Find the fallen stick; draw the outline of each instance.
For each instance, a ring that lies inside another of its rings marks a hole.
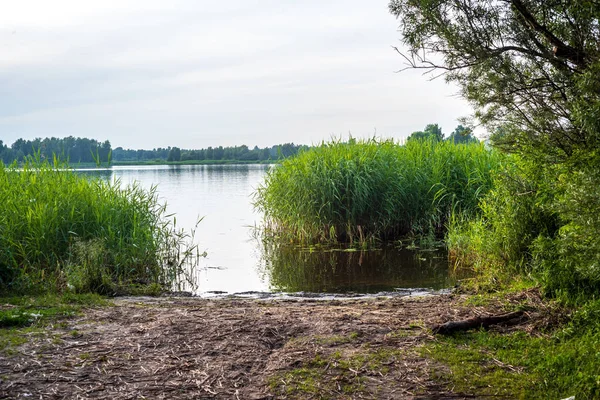
[[[523,311],[518,311],[505,314],[492,316],[481,316],[459,321],[452,321],[439,325],[434,326],[432,330],[434,334],[448,335],[460,331],[465,331],[470,329],[487,328],[493,325],[504,323],[515,323],[524,315]]]

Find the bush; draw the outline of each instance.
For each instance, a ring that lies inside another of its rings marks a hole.
[[[487,267],[499,267],[520,270],[528,268],[532,256],[530,248],[535,239],[541,235],[548,237],[554,236],[558,227],[556,214],[545,207],[548,190],[545,190],[544,183],[549,178],[541,170],[521,161],[515,157],[507,157],[502,168],[493,174],[493,188],[481,201],[479,206],[482,212],[482,218],[477,220],[459,220],[453,223],[448,235],[448,244],[452,255],[472,258],[467,264],[485,265]]]
[[[600,173],[591,159],[577,165],[570,164],[544,165],[523,160],[513,156],[501,172],[494,176],[494,187],[481,202],[482,217],[474,221],[459,221],[451,226],[448,236],[448,244],[451,254],[458,263],[474,266],[478,270],[491,276],[517,274],[530,276],[542,285],[548,294],[553,296],[564,295],[570,298],[597,293],[600,289],[600,190]]]
[[[540,272],[541,280],[549,293],[556,294],[562,293],[579,296],[598,295],[600,291],[600,170],[595,166],[599,164],[592,162],[580,169],[563,167],[556,179],[556,195],[552,207],[560,218],[560,227],[555,238],[541,238],[534,244],[535,254],[534,265]]]

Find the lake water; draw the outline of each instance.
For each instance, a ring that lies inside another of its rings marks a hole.
[[[199,218],[203,218],[197,228],[195,238],[201,252],[206,250],[207,256],[201,259],[195,272],[198,288],[196,294],[205,295],[216,293],[268,292],[272,291],[330,293],[374,293],[402,288],[426,288],[439,289],[452,286],[456,280],[449,272],[446,252],[419,252],[389,248],[372,251],[313,251],[286,246],[266,245],[256,237],[254,227],[261,223],[261,215],[252,207],[252,193],[262,182],[270,165],[192,165],[184,166],[162,165],[158,166],[116,166],[106,170],[88,171],[110,179],[120,179],[123,185],[135,182],[147,188],[157,184],[160,200],[167,202],[168,212],[176,214],[177,226],[192,230]]]

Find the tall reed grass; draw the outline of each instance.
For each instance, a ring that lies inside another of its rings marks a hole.
[[[183,263],[196,252],[188,234],[177,229],[168,218],[164,204],[159,203],[156,188],[147,191],[136,185],[122,187],[120,183],[85,177],[61,165],[29,161],[21,167],[0,165],[0,291],[8,292],[38,290],[54,291],[68,286],[79,292],[96,292],[108,294],[127,286],[138,285],[169,287],[181,276]]]
[[[364,244],[372,241],[397,239],[407,235],[432,235],[443,237],[447,223],[453,214],[469,215],[477,213],[479,200],[490,188],[492,183],[490,173],[500,162],[499,155],[480,144],[455,144],[451,142],[413,141],[401,145],[390,140],[380,141],[376,140],[358,141],[352,139],[348,142],[336,141],[322,144],[300,154],[295,158],[284,160],[280,166],[269,171],[265,181],[256,191],[254,205],[265,214],[266,231],[290,241],[305,243],[332,242],[356,242]]]

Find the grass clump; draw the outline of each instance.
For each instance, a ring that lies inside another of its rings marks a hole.
[[[66,293],[62,295],[50,294],[39,296],[4,297],[0,299],[1,306],[0,311],[0,327],[4,328],[11,327],[24,327],[50,319],[54,319],[62,317],[69,317],[83,307],[102,306],[109,304],[106,299],[96,294],[80,294]]]
[[[176,229],[165,213],[165,205],[159,203],[155,187],[148,191],[136,185],[121,187],[119,182],[110,182],[82,176],[58,163],[53,164],[30,160],[19,169],[16,165],[6,166],[0,163],[0,292],[11,293],[38,291],[59,291],[68,288],[80,293],[91,292],[113,294],[126,289],[128,285],[151,285],[170,286],[181,274],[182,262],[193,254],[194,246],[187,246],[189,235]]]
[[[359,141],[352,139],[347,142],[336,141],[322,144],[283,162],[279,167],[270,170],[264,184],[258,188],[254,205],[265,213],[267,231],[290,241],[304,243],[334,242],[367,243],[382,240],[394,240],[409,234],[443,236],[446,224],[453,213],[476,213],[479,198],[491,188],[490,171],[498,165],[499,158],[481,144],[458,145],[451,142],[413,141],[400,145],[390,140],[382,141],[375,140]]]

